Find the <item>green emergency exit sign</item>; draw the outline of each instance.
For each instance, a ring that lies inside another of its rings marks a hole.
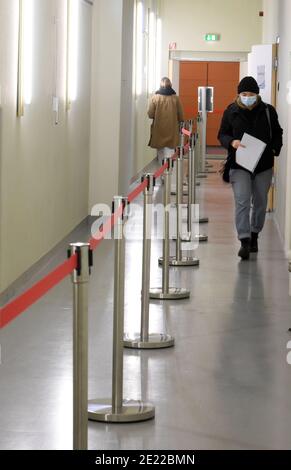
[[[207,33],[205,36],[205,41],[211,42],[218,41],[220,38],[218,34],[211,33]]]

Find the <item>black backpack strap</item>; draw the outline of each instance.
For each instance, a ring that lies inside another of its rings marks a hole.
[[[270,114],[270,111],[268,106],[267,103],[265,108],[266,110],[267,119],[269,124],[270,132],[270,140],[272,141],[273,136],[272,129]]]

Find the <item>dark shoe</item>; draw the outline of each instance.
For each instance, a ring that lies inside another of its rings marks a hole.
[[[250,252],[253,253],[257,253],[258,251],[258,233],[256,233],[252,232],[251,235],[250,248]]]
[[[245,260],[249,259],[250,251],[250,238],[245,238],[240,240],[241,242],[241,247],[238,253],[238,256]]]

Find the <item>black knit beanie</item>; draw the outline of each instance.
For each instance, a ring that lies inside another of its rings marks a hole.
[[[260,90],[257,82],[253,77],[249,76],[245,77],[240,81],[240,82],[238,86],[238,94],[242,93],[243,92],[250,92],[254,93],[259,94]]]

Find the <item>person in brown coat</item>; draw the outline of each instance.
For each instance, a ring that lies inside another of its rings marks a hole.
[[[172,156],[175,151],[175,149],[179,144],[179,123],[184,120],[183,109],[179,98],[176,94],[172,87],[172,84],[169,78],[165,77],[161,81],[160,89],[152,96],[149,103],[148,114],[149,118],[153,120],[151,127],[151,137],[149,142],[149,146],[158,150],[158,158],[160,162],[165,158]]]

